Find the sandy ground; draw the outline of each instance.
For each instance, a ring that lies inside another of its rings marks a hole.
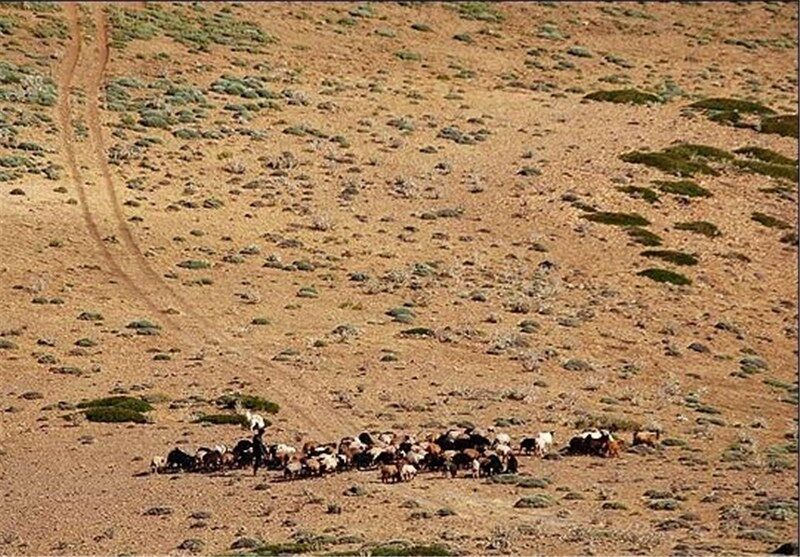
[[[0,91],[30,90],[49,78],[58,95],[49,105],[0,94],[0,170],[9,170],[24,141],[43,147],[32,158],[59,166],[54,180],[28,171],[1,183],[0,344],[0,554],[225,553],[242,536],[272,543],[310,541],[315,552],[354,551],[392,540],[444,545],[451,553],[572,554],[708,554],[765,552],[796,537],[797,250],[782,239],[787,230],[766,227],[750,218],[757,211],[796,226],[796,184],[726,166],[715,176],[694,177],[712,196],[691,198],[662,193],[654,204],[619,190],[674,178],[654,168],[622,162],[620,154],[685,142],[725,149],[758,146],[795,158],[798,140],[715,123],[687,106],[702,97],[754,99],[782,114],[797,112],[797,6],[790,4],[495,4],[480,20],[445,4],[303,4],[99,5],[0,6],[1,63],[33,69],[21,84],[0,71]],[[403,485],[382,485],[374,472],[347,472],[320,480],[278,481],[275,474],[147,475],[149,459],[172,448],[235,441],[248,433],[234,426],[206,426],[193,421],[229,391],[256,394],[281,404],[267,440],[332,440],[367,429],[431,432],[465,421],[520,435],[554,429],[562,446],[587,414],[660,427],[672,446],[624,453],[619,459],[522,457],[522,473],[550,481],[541,489],[425,474]],[[644,215],[666,248],[696,255],[698,264],[682,267],[645,257],[622,228],[587,221],[583,207]],[[88,423],[73,406],[83,400],[121,393],[158,399],[145,425]],[[629,87],[666,95],[667,102],[640,106],[582,100],[588,92]],[[675,270],[693,279],[690,286],[670,286],[636,275],[648,266]],[[260,75],[254,99],[223,91],[219,80]],[[712,221],[722,233],[712,238],[676,229],[675,222]],[[546,509],[515,508],[518,499],[540,492],[553,499]],[[157,336],[137,335],[127,324],[144,318],[160,326]],[[439,136],[452,126],[468,134],[484,129],[470,145]],[[397,323],[385,312],[405,304],[417,315],[411,324]],[[675,510],[655,510],[653,490],[677,502]],[[765,364],[753,375],[737,375],[744,357]],[[140,125],[149,110],[167,118],[163,128]],[[429,328],[431,338],[403,334],[410,327]],[[194,271],[177,264],[205,260],[211,267]],[[199,51],[192,37],[218,36]],[[80,320],[82,312],[100,313],[100,321]],[[196,138],[174,133],[181,129],[207,133]],[[255,27],[274,40],[253,41]],[[311,286],[315,297],[297,296]]]

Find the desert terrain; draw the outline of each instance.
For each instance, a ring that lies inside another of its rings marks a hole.
[[[0,555],[235,554],[762,554],[797,539],[797,4],[776,2],[728,3],[419,3],[5,3],[0,9]],[[662,432],[657,447],[627,447],[618,458],[521,456],[519,474],[501,479],[421,473],[411,482],[382,484],[376,471],[351,471],[285,482],[275,472],[149,474],[151,457],[249,437],[246,427],[225,423],[232,399],[244,395],[264,403],[268,442],[332,441],[364,431],[424,434],[467,423],[520,437],[553,429],[557,448],[589,426],[610,429],[626,441],[640,427]],[[120,394],[145,402],[145,411],[125,413],[93,401]]]

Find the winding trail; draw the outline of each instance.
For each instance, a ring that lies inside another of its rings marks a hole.
[[[268,389],[290,413],[293,420],[312,435],[331,437],[344,432],[353,433],[361,429],[348,413],[334,408],[327,399],[305,380],[290,375],[288,371],[267,358],[255,353],[242,342],[220,331],[215,324],[161,278],[146,259],[126,221],[107,160],[99,102],[109,57],[107,17],[102,5],[91,5],[96,32],[93,40],[92,57],[84,57],[80,28],[80,15],[76,3],[67,3],[65,7],[70,30],[70,41],[59,72],[59,99],[58,108],[62,149],[73,184],[77,191],[83,218],[99,254],[115,279],[123,285],[132,299],[142,303],[187,344],[196,346],[208,343],[219,347],[230,346],[235,352],[219,355],[235,367],[237,374],[246,376],[256,385],[263,385],[265,377],[246,364],[255,363],[273,372]],[[72,124],[73,110],[71,90],[79,74],[84,79],[87,90],[85,113],[91,151],[80,155],[91,159],[79,158],[75,148],[76,141]],[[87,188],[79,163],[99,172],[100,188]],[[118,237],[121,254],[113,253],[103,238],[110,235]],[[181,320],[163,311],[168,305],[176,308],[185,317]]]

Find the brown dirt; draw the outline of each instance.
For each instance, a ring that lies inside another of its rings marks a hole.
[[[763,509],[769,502],[796,505],[797,251],[781,231],[752,221],[752,212],[763,212],[796,226],[796,184],[720,165],[721,175],[694,177],[713,197],[684,199],[658,191],[653,180],[675,179],[655,169],[620,161],[624,152],[690,142],[726,149],[755,145],[795,158],[798,140],[712,122],[687,106],[696,99],[720,96],[758,100],[782,114],[797,111],[797,6],[788,4],[495,4],[503,21],[466,20],[452,4],[374,4],[368,9],[337,3],[167,5],[159,3],[61,4],[53,12],[0,5],[0,22],[11,21],[11,34],[0,36],[5,61],[54,78],[58,102],[50,107],[2,96],[16,84],[0,80],[3,139],[0,172],[10,167],[4,155],[24,155],[62,165],[56,182],[30,171],[0,184],[2,334],[0,408],[0,554],[178,553],[184,539],[202,539],[201,553],[224,553],[242,535],[276,544],[316,536],[315,552],[354,551],[393,539],[442,544],[458,553],[761,553],[796,537],[797,512]],[[424,474],[409,484],[382,485],[375,473],[345,473],[320,480],[278,481],[275,474],[143,475],[153,454],[246,437],[243,429],[194,423],[222,393],[255,393],[282,405],[267,433],[269,441],[331,440],[366,429],[430,432],[464,420],[521,435],[554,428],[562,446],[588,412],[653,425],[686,444],[609,459],[569,457],[554,461],[522,457],[522,473],[551,480],[542,490]],[[225,9],[236,22],[251,22],[278,40],[258,45],[247,38],[198,50],[160,30],[151,37],[121,42],[117,9],[136,14],[179,11],[183,25]],[[585,208],[643,214],[666,248],[697,255],[698,265],[685,267],[645,257],[624,230],[583,219]],[[89,423],[70,404],[110,394],[161,395],[147,425]],[[671,79],[683,92],[658,105],[638,106],[584,101],[591,91],[633,87],[659,94]],[[211,89],[225,74],[261,76],[269,97],[244,98]],[[658,284],[636,274],[649,266],[675,270],[694,280],[687,288]],[[459,144],[437,136],[447,126],[490,132],[473,144]],[[675,222],[712,221],[723,233],[716,239],[675,229]],[[136,124],[145,109],[167,110],[176,120],[161,128]],[[163,82],[198,89],[209,103],[179,102]],[[516,509],[515,501],[540,492],[557,501],[544,509]],[[672,493],[677,510],[652,510],[648,489]],[[618,190],[627,185],[652,187],[661,197],[654,205]],[[138,335],[125,325],[139,318],[158,323],[159,335]],[[386,311],[413,304],[414,323],[395,323]],[[182,127],[220,133],[218,137],[182,139],[172,133]],[[66,34],[34,37],[38,25],[60,21]],[[126,109],[113,111],[113,85],[127,91]],[[175,265],[187,259],[212,261],[210,269],[188,270]],[[743,360],[756,356],[766,368],[741,374]],[[430,327],[432,339],[403,335],[411,327]],[[41,156],[21,151],[21,140],[43,145]],[[276,268],[270,255],[311,270]],[[269,166],[285,152],[293,153],[295,165]],[[84,310],[102,313],[101,322],[77,320]],[[286,133],[303,124],[325,135]],[[589,370],[569,370],[571,358],[592,364]],[[525,318],[538,322],[534,333],[519,332]],[[166,516],[144,515],[151,507],[170,507]],[[315,286],[317,298],[297,297],[306,286]],[[366,496],[344,495],[352,485],[363,486]],[[461,214],[434,217],[435,211],[458,208]],[[397,52],[419,53],[420,60],[402,60]],[[522,167],[535,167],[541,174],[521,176]],[[198,120],[179,111],[204,110]]]

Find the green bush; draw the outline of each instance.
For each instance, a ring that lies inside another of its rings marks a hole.
[[[224,395],[218,398],[216,402],[218,406],[225,408],[231,409],[235,408],[237,400],[243,408],[256,411],[262,411],[273,414],[278,412],[280,407],[277,403],[267,400],[259,396],[236,393]]]
[[[783,178],[794,182],[798,182],[798,169],[794,164],[788,165],[769,163],[756,160],[738,160],[733,163],[738,167],[748,171],[764,175],[775,178]]]
[[[498,23],[505,19],[505,15],[495,8],[496,4],[492,2],[469,1],[467,2],[460,2],[456,4],[460,16],[465,19],[471,20],[475,20]]]
[[[791,137],[798,138],[798,114],[787,114],[789,115],[772,116],[762,118],[759,130],[761,133],[772,134],[777,134],[786,137]]]
[[[650,268],[639,272],[637,275],[645,277],[657,282],[664,283],[668,283],[676,285],[688,285],[692,284],[692,280],[678,273],[667,270],[654,268]]]
[[[795,166],[797,163],[797,159],[792,159],[770,149],[754,146],[747,146],[734,150],[734,153],[759,160],[766,163]]]
[[[200,416],[193,421],[196,423],[207,423],[217,425],[232,425],[247,426],[248,422],[245,416],[237,414],[206,414]],[[267,426],[271,424],[264,422]]]
[[[138,423],[147,423],[147,418],[143,413],[121,406],[112,406],[108,407],[94,407],[86,409],[84,412],[86,419],[92,422],[111,423],[121,423],[125,422]]]
[[[514,504],[514,508],[546,508],[555,505],[556,501],[548,495],[544,494],[535,494],[537,495],[528,496],[521,498]]]
[[[731,112],[761,114],[774,114],[774,110],[759,103],[750,101],[728,98],[708,98],[688,105],[693,108],[717,112]]]
[[[118,395],[85,401],[78,404],[77,407],[80,409],[103,408],[121,408],[141,413],[153,410],[153,406],[142,399],[123,395]]]
[[[653,247],[662,245],[662,239],[654,233],[644,228],[638,227],[628,227],[626,230],[632,241],[638,244]]]
[[[682,180],[678,181],[654,181],[653,183],[657,185],[661,191],[671,194],[687,196],[688,197],[711,197],[712,193],[708,190],[700,186],[696,182],[689,180]]]
[[[620,158],[625,162],[653,167],[669,174],[685,177],[690,177],[696,174],[718,175],[718,172],[703,162],[689,160],[673,154],[658,152],[633,151],[621,155]]]
[[[646,250],[639,254],[645,257],[655,257],[677,265],[685,266],[696,265],[698,260],[694,255],[672,250]]]
[[[683,222],[675,223],[674,227],[676,230],[689,231],[695,233],[704,235],[710,238],[721,236],[721,233],[717,227],[717,226],[712,223],[705,221],[690,221],[688,222]]]
[[[751,216],[752,220],[761,224],[766,227],[773,228],[782,229],[786,229],[791,228],[791,225],[781,220],[761,212],[753,212]]]
[[[654,94],[644,92],[634,89],[622,89],[620,90],[598,91],[585,95],[583,99],[624,104],[632,104],[641,105],[661,102],[661,98]]]
[[[647,219],[636,213],[599,212],[581,215],[586,219],[598,223],[619,226],[648,226],[650,223]]]
[[[632,186],[627,186],[619,187],[618,189],[634,198],[639,198],[649,203],[656,203],[659,199],[658,194],[650,188],[630,185]]]

